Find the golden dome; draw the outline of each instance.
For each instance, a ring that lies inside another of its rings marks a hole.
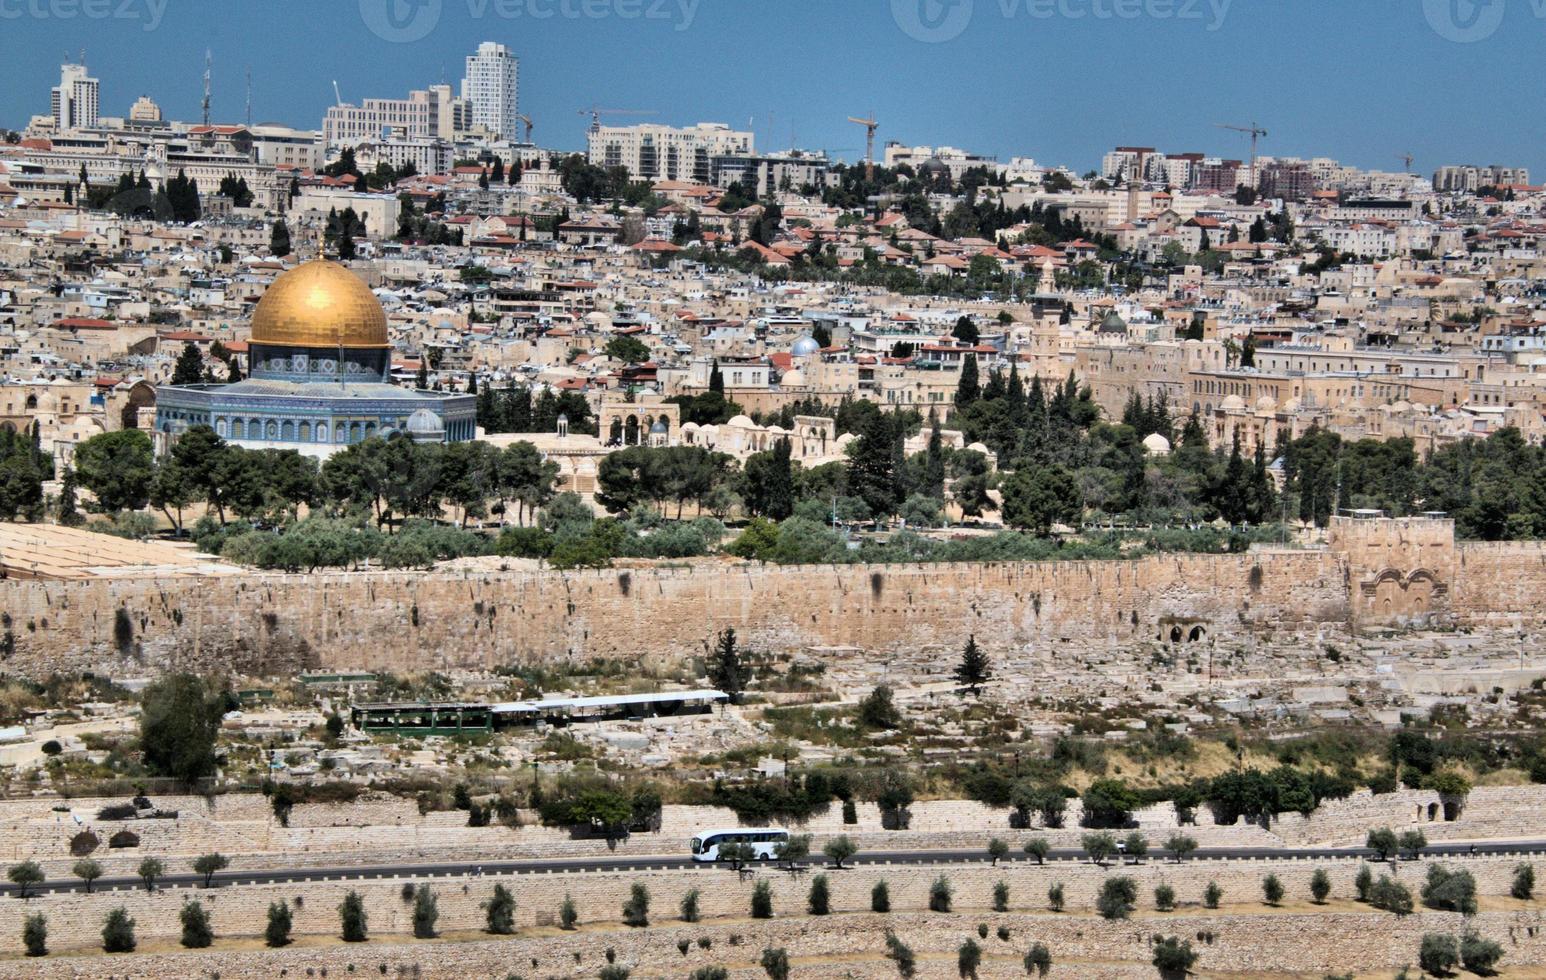
[[[315,348],[384,348],[389,346],[386,317],[380,303],[362,280],[343,265],[325,260],[315,260],[300,265],[278,277],[265,293],[256,307],[251,324],[251,339],[253,343]]]

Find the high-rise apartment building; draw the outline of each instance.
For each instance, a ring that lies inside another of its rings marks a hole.
[[[100,85],[97,79],[88,76],[86,66],[82,64],[66,64],[61,66],[61,83],[51,91],[51,109],[56,129],[63,131],[95,127],[98,123],[100,106]]]
[[[686,181],[709,183],[712,179],[712,159],[717,156],[750,156],[754,154],[754,136],[752,132],[734,131],[722,123],[700,123],[693,127],[677,128],[654,124],[619,127],[592,126],[588,138],[588,159],[591,164],[607,167],[620,166],[627,168],[631,176],[638,179]]]
[[[449,85],[437,85],[425,90],[411,92],[407,99],[365,99],[360,106],[341,104],[330,107],[323,121],[324,139],[329,147],[355,146],[364,141],[375,141],[394,135],[413,139],[432,138],[451,140],[459,133],[469,128],[470,108],[463,99],[455,98]]]
[[[1441,192],[1452,191],[1473,192],[1484,187],[1515,185],[1525,185],[1529,183],[1529,170],[1525,168],[1505,167],[1496,165],[1482,166],[1461,165],[1440,167],[1435,173],[1433,180],[1434,189]]]
[[[500,138],[514,140],[518,133],[518,60],[507,46],[493,42],[482,42],[474,55],[467,57],[461,95],[470,107],[472,126],[483,128]]]

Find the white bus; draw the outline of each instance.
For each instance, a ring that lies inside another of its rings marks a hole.
[[[715,830],[699,833],[692,838],[691,847],[693,860],[699,862],[717,862],[720,858],[720,844],[743,843],[751,846],[753,859],[772,860],[776,858],[776,849],[789,840],[789,831],[776,828],[740,828],[729,830]]]

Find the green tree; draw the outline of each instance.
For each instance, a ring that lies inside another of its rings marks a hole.
[[[1154,890],[1155,904],[1157,911],[1170,911],[1174,909],[1175,903],[1175,895],[1174,888],[1169,885],[1159,885]]]
[[[1051,850],[1050,843],[1044,838],[1037,837],[1027,841],[1024,846],[1024,850],[1027,855],[1035,858],[1038,865],[1044,865]]]
[[[74,457],[74,467],[80,483],[93,493],[98,512],[114,513],[126,510],[142,510],[148,502],[155,470],[153,449],[149,437],[138,429],[129,429],[97,435],[80,443]]]
[[[872,887],[871,896],[871,911],[877,913],[889,913],[891,909],[889,894],[889,886],[885,880],[880,880]]]
[[[578,915],[576,906],[571,895],[567,894],[560,906],[559,915],[561,927],[567,931],[574,930],[578,921]]]
[[[1317,904],[1324,904],[1331,892],[1332,886],[1329,874],[1323,869],[1316,869],[1311,879],[1310,888],[1313,901]]]
[[[28,860],[9,867],[7,875],[8,879],[17,886],[17,895],[21,898],[27,898],[32,887],[42,884],[45,880],[45,875],[41,867],[36,861]]]
[[[205,378],[203,355],[193,342],[185,342],[176,362],[170,384],[174,386],[187,386],[201,384]]]
[[[979,377],[979,369],[975,355],[970,355],[963,358],[956,394],[955,404],[958,411],[964,411],[976,403],[981,398],[981,387]]]
[[[901,714],[895,703],[893,690],[889,685],[880,684],[860,702],[858,712],[858,723],[865,728],[877,731],[889,731],[899,729],[903,724]]]
[[[1265,902],[1271,906],[1279,905],[1285,894],[1284,886],[1278,877],[1272,873],[1263,878],[1262,889]]]
[[[940,875],[930,884],[928,904],[930,911],[940,913],[949,913],[952,907],[953,893],[950,882],[944,875]]]
[[[1209,909],[1217,909],[1221,900],[1223,895],[1223,891],[1216,881],[1210,881],[1204,891],[1204,906]]]
[[[502,884],[496,884],[491,898],[482,904],[486,917],[486,928],[489,933],[496,935],[510,935],[514,933],[515,900],[511,892]]]
[[[1136,908],[1137,898],[1137,886],[1133,878],[1123,876],[1104,879],[1096,901],[1096,910],[1106,919],[1125,919]]]
[[[351,943],[367,941],[368,918],[362,897],[356,891],[350,891],[338,907],[342,940]]]
[[[1388,828],[1380,828],[1369,831],[1366,841],[1366,847],[1375,852],[1376,861],[1388,861],[1399,852],[1399,843],[1396,834]]]
[[[850,859],[856,854],[858,849],[850,837],[842,835],[828,842],[823,849],[824,855],[833,862],[834,867],[840,870],[844,867],[845,862]]]
[[[634,883],[631,888],[630,897],[623,907],[623,924],[633,927],[641,928],[649,925],[648,913],[650,902],[650,897],[647,887],[641,883]]]
[[[1496,965],[1503,957],[1504,951],[1501,945],[1495,941],[1485,939],[1472,931],[1467,931],[1460,940],[1459,951],[1461,961],[1467,970],[1480,975],[1491,975]]]
[[[1003,481],[1001,488],[1004,520],[1010,527],[1032,531],[1042,537],[1048,537],[1054,524],[1075,524],[1081,515],[1081,500],[1079,488],[1073,477],[1059,465],[1033,468],[1020,468]]]
[[[40,913],[26,917],[23,926],[23,942],[27,957],[42,957],[48,955],[47,940],[47,917]]]
[[[1416,860],[1427,845],[1427,839],[1421,830],[1414,829],[1403,832],[1398,838],[1399,848],[1405,860]]]
[[[103,876],[103,869],[100,863],[88,858],[77,861],[72,868],[72,873],[85,882],[88,895],[92,892],[94,881]]]
[[[1165,842],[1165,849],[1170,852],[1174,861],[1178,864],[1197,850],[1198,846],[1196,839],[1186,835],[1175,833]]]
[[[611,338],[605,346],[604,353],[610,358],[625,364],[641,364],[648,361],[650,356],[649,348],[642,342],[631,336],[619,335]]]
[[[198,856],[193,862],[193,869],[196,873],[204,876],[204,887],[209,889],[214,874],[229,867],[230,861],[227,857],[217,852]]]
[[[989,841],[987,849],[992,865],[995,867],[999,861],[1008,857],[1009,851],[1009,844],[997,836]]]
[[[1522,863],[1516,866],[1510,889],[1510,893],[1513,898],[1521,900],[1532,900],[1535,883],[1535,873],[1531,864]]]
[[[887,947],[886,957],[895,963],[900,977],[904,980],[909,980],[916,975],[916,957],[912,949],[905,944],[893,933],[888,931],[885,935],[885,939]]]
[[[727,627],[718,634],[716,642],[707,659],[706,671],[709,682],[717,689],[729,695],[733,703],[738,703],[750,673],[742,664],[737,646],[736,634],[733,627]]]
[[[970,316],[960,316],[952,330],[952,336],[961,343],[968,346],[975,346],[980,341],[980,333],[977,326]]]
[[[290,233],[286,223],[282,218],[276,220],[271,228],[270,250],[272,257],[283,258],[291,254],[292,249]]]
[[[982,951],[980,946],[975,940],[968,938],[958,949],[958,973],[961,978],[970,978],[976,980],[982,957]]]
[[[1374,880],[1372,872],[1368,865],[1363,864],[1355,876],[1354,883],[1355,893],[1357,901],[1364,902],[1369,900]]]
[[[1049,909],[1054,912],[1063,912],[1065,901],[1065,894],[1064,887],[1061,882],[1055,882],[1048,888],[1048,899]]]
[[[753,887],[750,906],[750,913],[752,918],[761,919],[768,919],[773,917],[773,903],[770,883],[765,879],[759,879]]]
[[[153,891],[156,881],[164,875],[165,871],[164,863],[160,859],[153,857],[145,857],[138,866],[136,873],[142,880],[147,892]]]
[[[979,695],[981,686],[992,678],[992,666],[991,661],[978,645],[973,634],[969,638],[963,650],[962,657],[953,674],[956,683],[975,696]]]
[[[1023,959],[1023,966],[1028,977],[1034,972],[1039,977],[1044,978],[1048,975],[1053,964],[1050,950],[1043,944],[1039,942],[1032,946]]]
[[[1009,911],[1010,886],[1002,880],[994,884],[992,904],[994,911],[1002,913]]]
[[[831,897],[829,880],[826,875],[816,875],[812,880],[808,895],[807,910],[810,915],[817,916],[823,916],[830,914],[830,903]]]
[[[208,913],[199,901],[190,900],[184,903],[179,915],[181,924],[181,945],[190,949],[206,948],[213,944],[213,934]]]
[[[700,914],[699,905],[700,893],[698,889],[691,889],[682,897],[679,908],[679,916],[682,921],[692,923],[700,920]]]
[[[770,980],[788,980],[791,968],[787,951],[782,948],[765,948],[762,952],[759,963]]]
[[[154,773],[179,779],[189,784],[213,773],[216,767],[215,749],[221,720],[230,706],[225,693],[214,690],[196,675],[176,672],[148,685],[141,698],[140,738],[146,766]]]
[[[420,884],[415,891],[412,917],[413,937],[420,939],[431,939],[437,937],[438,909],[438,901],[433,891],[426,885]]]
[[[130,917],[125,908],[120,907],[109,912],[102,930],[103,948],[106,953],[126,953],[133,952],[137,946],[134,932],[135,920]]]
[[[1429,933],[1422,936],[1419,952],[1418,965],[1426,973],[1436,976],[1448,976],[1460,962],[1459,947],[1456,937],[1447,934]]]
[[[1184,977],[1196,962],[1199,956],[1192,948],[1190,941],[1183,941],[1174,936],[1163,938],[1154,944],[1152,963],[1164,979]]]
[[[265,944],[272,948],[281,948],[291,943],[292,914],[288,904],[284,899],[269,904],[265,932]]]

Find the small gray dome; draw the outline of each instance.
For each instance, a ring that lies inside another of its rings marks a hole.
[[[791,349],[792,356],[800,357],[813,355],[821,349],[820,345],[814,338],[807,334],[796,340]]]
[[[441,417],[426,409],[418,409],[410,415],[404,430],[409,437],[416,441],[444,441],[445,427]]]

